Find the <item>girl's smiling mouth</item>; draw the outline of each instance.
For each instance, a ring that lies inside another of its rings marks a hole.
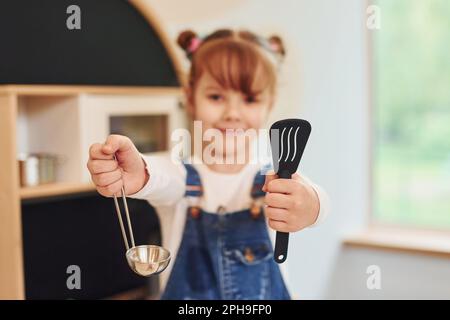
[[[229,135],[240,135],[245,134],[246,130],[247,129],[241,128],[228,128],[214,127],[214,129],[216,129],[220,131],[224,134]]]

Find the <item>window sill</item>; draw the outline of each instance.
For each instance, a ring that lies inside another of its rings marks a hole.
[[[423,231],[398,229],[377,227],[371,228],[364,232],[347,236],[343,240],[343,244],[347,246],[374,249],[419,254],[431,255],[441,257],[450,258],[450,234],[442,232]]]

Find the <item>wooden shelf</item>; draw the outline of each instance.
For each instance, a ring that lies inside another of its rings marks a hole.
[[[0,94],[15,94],[25,96],[27,95],[32,96],[48,96],[46,95],[55,96],[60,95],[62,96],[67,95],[90,94],[113,94],[148,95],[166,95],[181,94],[182,92],[181,87],[151,87],[129,86],[97,86],[75,85],[0,85]]]
[[[100,141],[104,138],[104,133],[89,122],[82,128],[79,124],[87,119],[103,124],[105,118],[100,118],[104,109],[117,108],[122,104],[126,107],[127,102],[136,105],[140,108],[157,112],[162,109],[167,110],[166,106],[170,105],[170,111],[175,117],[172,126],[179,127],[182,115],[179,100],[183,93],[181,86],[164,87],[160,86],[81,85],[37,84],[0,84],[0,149],[2,153],[0,159],[0,215],[0,299],[25,299],[24,259],[21,211],[21,201],[31,199],[44,199],[48,197],[69,195],[96,191],[92,183],[57,183],[23,188],[19,187],[19,173],[17,159],[17,153],[38,151],[60,155],[66,158],[65,166],[58,178],[62,181],[86,181],[85,160],[90,138]],[[183,67],[173,40],[166,35],[160,21],[144,0],[130,0],[130,2],[151,26],[163,43],[179,79],[178,83],[183,83],[185,76],[182,72]],[[137,291],[127,294],[124,298],[135,298],[143,293]],[[97,101],[104,101],[105,105],[99,108],[95,108],[96,114],[88,106],[97,106]],[[146,105],[147,100],[155,100],[155,105]],[[94,131],[86,135],[85,129]],[[58,139],[47,139],[54,136]]]
[[[95,191],[94,185],[90,183],[55,183],[53,184],[48,184],[30,187],[21,188],[19,192],[21,200],[32,199],[44,197],[56,196],[87,192]]]

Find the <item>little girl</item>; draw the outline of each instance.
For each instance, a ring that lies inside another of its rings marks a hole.
[[[145,199],[156,208],[161,224],[163,245],[172,253],[173,261],[161,275],[162,299],[291,299],[279,266],[273,259],[273,231],[295,232],[318,223],[326,216],[327,198],[322,189],[297,173],[290,179],[278,179],[274,173],[268,176],[262,175],[260,162],[250,161],[255,156],[251,149],[255,139],[242,144],[231,143],[238,131],[263,128],[274,103],[278,65],[285,53],[281,39],[275,36],[265,39],[247,31],[219,30],[202,39],[190,30],[179,34],[178,42],[192,62],[185,90],[187,111],[193,120],[201,121],[203,130],[214,129],[224,140],[223,147],[214,149],[215,159],[222,157],[235,159],[241,154],[248,155],[242,163],[225,161],[205,162],[202,154],[193,153],[191,161],[175,161],[167,153],[142,156],[129,138],[117,135],[110,135],[104,144],[91,145],[88,167],[99,193],[107,197],[119,193],[123,185],[129,197]],[[203,142],[201,152],[208,147]]]

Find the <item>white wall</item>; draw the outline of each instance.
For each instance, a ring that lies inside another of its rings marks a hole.
[[[297,296],[304,299],[319,298],[395,297],[399,296],[414,297],[415,293],[404,289],[408,279],[404,277],[396,278],[396,269],[388,269],[389,279],[397,279],[374,296],[374,292],[366,289],[366,266],[377,263],[389,266],[408,267],[410,263],[417,263],[412,275],[421,279],[418,284],[431,280],[423,276],[421,266],[427,264],[423,270],[440,272],[444,278],[450,279],[449,271],[444,271],[442,261],[427,258],[388,254],[373,251],[340,249],[340,235],[364,228],[369,212],[369,119],[368,86],[365,18],[366,0],[360,0],[277,0],[210,1],[206,0],[179,1],[175,0],[147,0],[148,4],[157,12],[174,41],[179,31],[189,28],[201,33],[208,33],[219,27],[238,27],[248,28],[264,35],[276,33],[282,36],[287,45],[287,57],[282,74],[279,101],[271,120],[287,117],[304,117],[312,122],[313,131],[301,165],[307,175],[326,189],[332,199],[332,213],[322,226],[292,235],[288,263],[291,284]],[[429,283],[421,295],[450,296],[450,292],[443,290],[433,291],[433,283]]]
[[[450,299],[450,260],[446,258],[440,258],[418,254],[412,254],[365,249],[347,248],[339,251],[334,265],[332,269],[332,274],[324,298],[355,299]],[[381,290],[368,290],[366,284],[368,276],[365,271],[369,265],[378,265],[381,271]]]

